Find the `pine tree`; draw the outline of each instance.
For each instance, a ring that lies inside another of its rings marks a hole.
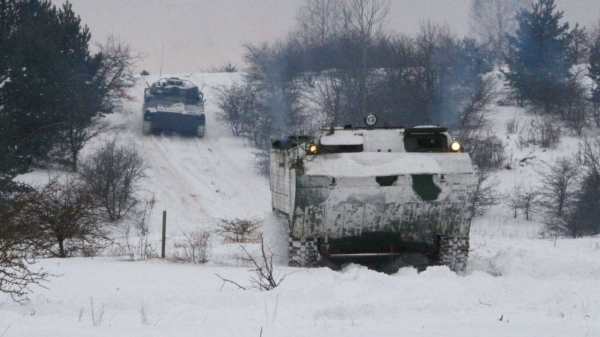
[[[584,63],[589,53],[588,42],[589,44],[589,35],[585,27],[580,27],[578,22],[576,23],[574,28],[569,32],[570,38],[570,43],[568,47],[567,53],[571,63],[575,64]]]
[[[594,43],[590,50],[588,76],[593,80],[594,84],[592,91],[592,100],[596,107],[600,107],[600,35]]]
[[[574,237],[581,237],[585,235],[595,235],[600,233],[600,223],[598,220],[600,216],[600,176],[598,172],[590,171],[584,178],[582,182],[581,187],[577,195],[574,212],[567,218],[567,226],[569,234]]]
[[[505,77],[511,87],[516,91],[520,106],[526,100],[542,105],[548,111],[553,104],[558,104],[562,101],[563,86],[565,81],[570,78],[569,69],[572,63],[567,54],[568,47],[572,38],[568,31],[569,23],[559,24],[564,12],[555,11],[554,0],[541,0],[532,5],[531,12],[525,9],[519,12],[517,16],[519,27],[514,35],[508,35],[509,51],[505,58],[508,70],[504,72]]]
[[[73,161],[73,150],[78,153],[81,147],[81,135],[100,110],[102,99],[100,88],[101,79],[97,75],[102,59],[102,54],[91,55],[88,47],[91,35],[87,27],[82,27],[79,17],[75,16],[68,2],[59,10],[48,0],[3,0],[0,7],[2,20],[0,28],[10,24],[10,30],[1,30],[4,48],[2,54],[0,98],[0,144],[5,155],[0,166],[0,171],[18,173],[26,169],[33,159],[46,160],[54,148],[70,149],[66,157]]]

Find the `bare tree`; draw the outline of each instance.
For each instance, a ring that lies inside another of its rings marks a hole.
[[[491,207],[500,203],[500,195],[497,190],[500,182],[489,170],[478,170],[477,175],[477,185],[472,197],[473,199],[473,214],[479,216],[484,215]]]
[[[577,190],[579,186],[579,175],[580,167],[573,158],[564,157],[560,157],[552,164],[544,163],[543,168],[535,171],[540,175],[541,179],[540,195],[541,199],[540,202],[541,206],[547,209],[552,216],[562,217],[566,210],[570,209],[573,205]]]
[[[507,47],[506,34],[514,32],[517,28],[516,14],[521,9],[529,5],[532,0],[471,0],[470,17],[469,23],[471,31],[477,38],[479,42],[490,45],[494,56],[496,60],[500,60]]]
[[[128,94],[127,90],[133,88],[136,84],[138,79],[134,72],[136,62],[142,59],[142,54],[133,50],[130,45],[127,44],[118,37],[114,35],[109,35],[103,44],[97,43],[96,45],[103,57],[102,61],[102,65],[99,71],[102,78],[104,79],[102,87],[105,99],[104,104],[105,113],[111,111],[123,100],[132,100],[133,98]]]
[[[255,235],[259,228],[261,224],[261,220],[257,218],[243,219],[235,218],[237,219],[220,219],[220,222],[217,226],[216,233],[220,235],[225,239],[229,241],[234,242],[242,243],[247,241],[251,236]]]
[[[456,48],[456,40],[454,35],[452,34],[448,25],[440,25],[430,21],[425,21],[420,26],[420,30],[415,39],[415,45],[418,61],[422,66],[423,70],[419,81],[424,87],[427,102],[434,102],[439,98],[440,83],[441,79],[453,65],[454,61],[452,57],[453,52]]]
[[[592,108],[589,103],[588,92],[588,85],[585,81],[584,76],[582,71],[578,71],[565,81],[564,88],[565,95],[563,95],[563,99],[555,106],[562,119],[566,121],[567,126],[571,128],[580,138],[583,134],[583,130],[589,123],[589,116],[593,114]]]
[[[344,22],[344,28],[351,36],[359,41],[361,52],[361,62],[360,71],[358,79],[359,83],[360,101],[360,117],[367,115],[367,84],[368,70],[367,65],[368,49],[375,37],[380,36],[384,33],[384,30],[387,23],[386,18],[390,10],[390,4],[389,0],[348,0],[344,2],[343,10]]]
[[[61,179],[52,176],[47,184],[37,190],[37,201],[27,206],[25,211],[31,222],[40,236],[35,243],[35,248],[53,256],[62,258],[70,256],[76,253],[80,253],[86,256],[93,255],[101,248],[108,239],[106,224],[101,222],[98,216],[92,195],[82,188],[81,184],[76,178],[67,176]]]
[[[33,257],[34,244],[41,236],[31,224],[30,217],[26,210],[31,204],[38,202],[37,195],[34,191],[28,189],[13,192],[3,200],[0,216],[0,292],[10,295],[16,303],[27,299],[26,295],[31,291],[29,286],[33,284],[40,285],[51,275],[42,269],[33,269],[34,261]]]
[[[302,43],[309,46],[319,45],[323,45],[333,36],[337,35],[342,30],[343,22],[343,14],[342,10],[343,4],[343,0],[305,0],[305,5],[300,8],[297,17],[298,28],[297,35]]]
[[[583,144],[581,144],[580,148],[584,158],[583,164],[587,168],[588,172],[596,174],[600,176],[600,137],[596,137],[592,138],[585,138]]]
[[[210,248],[210,239],[211,233],[204,230],[197,229],[187,232],[179,228],[181,232],[185,239],[183,243],[179,243],[178,246],[184,249],[183,259],[191,262],[195,264],[198,263],[202,264],[207,262]]]
[[[228,127],[234,137],[243,137],[252,139],[253,132],[257,127],[258,120],[255,118],[258,110],[258,94],[256,90],[249,85],[235,83],[229,86],[220,86],[216,88],[215,100],[218,108],[217,119]]]
[[[514,211],[514,217],[516,218],[518,211],[521,211],[525,217],[526,220],[530,220],[533,214],[538,208],[538,203],[540,194],[538,190],[534,187],[530,185],[526,185],[522,182],[520,182],[515,185],[511,194],[507,196],[508,204],[510,208]]]
[[[480,80],[474,82],[474,90],[461,114],[459,118],[459,128],[463,130],[478,130],[484,127],[487,121],[487,114],[490,112],[489,107],[499,94],[494,90],[498,80],[493,76],[485,76]]]
[[[344,94],[343,80],[337,70],[329,70],[322,73],[309,91],[308,99],[316,105],[316,109],[321,115],[321,117],[327,118],[335,124],[340,121],[345,99]]]
[[[49,157],[58,163],[68,166],[72,172],[77,172],[79,167],[80,154],[84,147],[90,140],[106,130],[106,126],[99,123],[98,119],[92,120],[91,125],[86,125],[70,123],[61,132],[60,140],[54,144],[54,146],[50,152]]]
[[[243,259],[254,267],[255,276],[250,278],[251,283],[253,288],[267,291],[272,290],[281,284],[281,283],[288,274],[285,274],[281,277],[276,274],[273,264],[273,257],[274,255],[268,247],[265,248],[264,240],[261,235],[260,240],[260,258],[253,257],[243,246],[241,247],[248,257]],[[216,274],[214,274],[226,283],[230,283],[235,285],[241,289],[246,290],[247,288],[242,286],[235,282],[224,278]]]
[[[562,216],[552,215],[546,219],[546,227],[549,232],[558,235],[567,235],[575,238],[587,235],[596,235],[600,233],[600,223],[598,220],[600,217],[600,137],[586,138],[581,146],[580,152],[583,156],[583,165],[585,169],[575,192],[574,200],[571,207],[563,207],[563,212]]]
[[[139,191],[139,183],[145,177],[146,161],[132,144],[121,145],[117,143],[117,138],[105,141],[99,149],[88,157],[81,165],[80,176],[84,183],[84,187],[93,197],[96,204],[103,212],[106,219],[113,222],[121,220],[134,213],[136,207],[140,201],[137,195]]]
[[[478,130],[473,131],[466,129],[468,130],[462,130],[458,133],[459,139],[463,142],[465,149],[470,155],[473,161],[481,171],[494,171],[502,168],[506,161],[506,157],[505,146],[501,139],[489,131],[481,132]]]

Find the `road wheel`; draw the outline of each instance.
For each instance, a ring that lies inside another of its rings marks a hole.
[[[152,124],[152,123],[148,121],[144,121],[142,131],[145,136],[151,132]]]
[[[301,238],[301,239],[290,237],[289,240],[289,249],[288,254],[289,266],[294,267],[317,267],[320,259],[318,248],[318,239],[313,239]]]
[[[469,235],[443,235],[439,237],[439,249],[438,260],[439,264],[448,266],[453,272],[465,272],[466,270],[468,257],[469,243]]]
[[[205,127],[204,125],[200,125],[197,127],[197,131],[196,134],[198,138],[203,138],[205,133]]]

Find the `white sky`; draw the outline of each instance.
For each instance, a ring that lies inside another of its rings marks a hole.
[[[162,69],[163,73],[199,72],[231,62],[239,67],[243,65],[243,44],[271,41],[284,36],[294,26],[297,9],[303,4],[302,0],[118,0],[71,0],[75,12],[90,29],[94,40],[103,41],[108,34],[115,34],[147,56],[138,66],[155,74],[160,71],[162,45],[165,49]],[[389,18],[389,27],[392,31],[412,34],[419,30],[419,24],[425,20],[448,24],[460,36],[468,35],[468,17],[470,0],[393,0]],[[600,0],[556,0],[557,8],[565,11],[565,19],[573,24],[576,20],[585,26],[592,26],[600,16]],[[56,0],[55,3],[61,3],[65,0]]]

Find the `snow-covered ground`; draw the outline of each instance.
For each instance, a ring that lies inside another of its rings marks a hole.
[[[600,336],[600,238],[568,239],[541,239],[539,222],[514,219],[507,207],[499,206],[483,217],[475,218],[471,231],[471,248],[468,272],[459,276],[445,267],[431,267],[419,274],[414,268],[404,268],[391,276],[356,265],[349,265],[342,270],[289,268],[285,264],[285,237],[270,216],[270,195],[268,181],[251,170],[252,148],[232,136],[216,121],[213,88],[240,78],[237,74],[177,74],[202,86],[206,98],[207,132],[204,139],[141,135],[141,87],[137,89],[138,101],[127,104],[123,111],[107,117],[115,129],[103,137],[118,136],[121,141],[131,141],[145,154],[150,164],[143,190],[156,198],[151,224],[151,241],[157,248],[163,210],[167,211],[168,233],[167,256],[182,232],[195,229],[213,230],[219,218],[266,218],[262,230],[267,234],[267,243],[276,254],[275,271],[284,280],[273,291],[243,290],[231,283],[224,283],[217,275],[248,288],[255,271],[239,259],[243,252],[237,244],[225,243],[214,235],[208,264],[193,264],[157,259],[131,261],[126,257],[105,257],[38,260],[37,266],[57,275],[44,284],[47,288],[34,286],[30,299],[22,304],[13,303],[7,295],[0,295],[0,337],[23,336],[428,336]],[[535,184],[537,175],[533,164],[576,151],[577,139],[565,137],[557,150],[543,151],[536,147],[518,148],[518,135],[506,133],[506,122],[516,116],[523,127],[536,117],[528,117],[515,107],[498,107],[494,120],[494,131],[509,147],[509,155],[514,165],[498,174],[502,190],[508,192],[519,181]],[[38,172],[22,179],[42,179],[45,173]],[[521,166],[517,163],[526,156],[534,158]],[[250,243],[248,250],[253,253],[259,247]]]

